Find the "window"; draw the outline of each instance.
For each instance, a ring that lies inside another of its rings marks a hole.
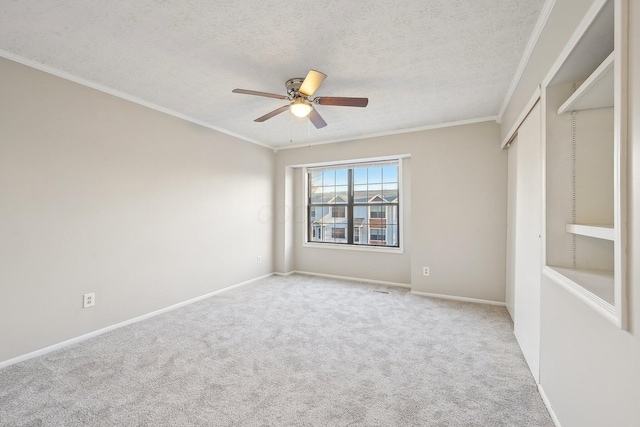
[[[346,207],[344,206],[333,206],[332,209],[332,216],[335,218],[344,218],[346,215]]]
[[[373,228],[371,229],[370,230],[370,239],[372,243],[374,242],[378,245],[381,241],[383,244],[386,240],[386,230],[384,229],[377,229]]]
[[[399,228],[399,160],[377,162],[355,163],[346,165],[324,166],[307,169],[307,242],[380,247],[400,247]]]
[[[332,231],[332,238],[337,239],[345,239],[346,233],[345,234],[346,229],[344,228],[333,228]]]
[[[386,207],[380,206],[371,206],[370,209],[370,218],[385,218],[386,216]]]

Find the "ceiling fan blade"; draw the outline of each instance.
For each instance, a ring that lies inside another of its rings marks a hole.
[[[315,70],[310,70],[304,80],[298,91],[303,94],[307,96],[311,96],[320,86],[324,80],[327,76],[323,73]]]
[[[287,96],[269,93],[257,91],[241,89],[235,89],[231,92],[235,93],[251,95],[267,97],[279,99],[288,99],[288,97]]]
[[[309,114],[309,118],[310,120],[317,129],[327,126],[327,124],[317,111],[316,109],[312,109],[310,113]]]
[[[289,105],[286,105],[272,111],[269,113],[254,120],[256,122],[263,122],[285,111],[289,109]]]
[[[366,107],[368,104],[368,98],[360,98],[338,97],[318,97],[313,101],[321,105],[340,106],[362,107]]]

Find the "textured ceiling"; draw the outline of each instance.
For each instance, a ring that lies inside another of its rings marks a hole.
[[[116,0],[100,2],[81,0],[1,0],[0,5],[0,48],[6,57],[20,56],[65,74],[109,88],[231,134],[272,147],[278,147],[344,140],[451,122],[497,116],[545,0],[359,0],[288,1],[242,0]],[[310,68],[329,75],[315,95],[369,97],[368,108],[316,106],[329,126],[316,130],[307,119],[294,118],[288,111],[261,124],[252,120],[287,103],[286,101],[231,93],[232,89],[239,88],[285,94],[285,80],[294,77],[304,77]]]

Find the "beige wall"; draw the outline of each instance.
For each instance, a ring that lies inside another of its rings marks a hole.
[[[406,158],[403,162],[403,186],[405,191],[402,206],[404,210],[401,214],[404,227],[408,230],[404,235],[403,243],[404,253],[398,254],[340,250],[303,247],[303,240],[306,236],[306,229],[303,222],[305,205],[303,198],[303,176],[300,168],[295,168],[294,181],[294,210],[295,214],[293,218],[292,263],[292,270],[367,279],[410,285],[411,213],[410,170],[410,160]]]
[[[640,243],[640,112],[640,3],[629,0],[630,37],[629,92],[629,125],[628,254],[629,331],[621,330],[555,283],[543,276],[541,292],[541,322],[540,383],[562,427],[617,426],[640,426],[640,412],[637,405],[640,400],[640,258],[637,253]],[[551,26],[536,49],[542,56],[555,58],[584,14],[590,1],[558,0],[550,21]],[[527,75],[535,75],[539,84],[551,63],[547,61],[532,65]],[[523,98],[531,88],[525,81],[519,89]],[[557,40],[549,34],[564,34]],[[572,26],[561,31],[557,25]],[[503,134],[508,130],[503,126]]]
[[[504,233],[506,197],[506,155],[496,147],[499,126],[488,122],[358,141],[273,152],[269,150],[4,59],[0,60],[2,102],[0,106],[0,240],[0,339],[0,362],[274,271],[298,270],[406,284],[422,292],[504,301]],[[302,247],[300,213],[302,188],[300,170],[286,166],[315,162],[411,153],[404,163],[404,254],[322,250]],[[88,292],[96,292],[96,308],[81,309],[81,296]],[[431,277],[422,277],[422,265],[431,267]]]
[[[0,58],[0,234],[0,362],[180,302],[272,272],[273,260],[273,221],[266,213],[272,207],[274,152],[263,148],[18,64]],[[82,293],[96,292],[96,307],[81,309]],[[261,265],[255,261],[259,254],[264,258]]]
[[[302,177],[300,168],[291,167],[305,164],[403,154],[383,139],[371,139],[369,144],[363,146],[363,141],[354,141],[336,144],[319,145],[301,148],[281,150],[276,155],[276,215],[275,234],[276,260],[275,271],[281,273],[299,271],[359,278],[406,284],[410,284],[410,257],[411,237],[410,233],[405,234],[404,244],[405,250],[403,254],[376,253],[357,251],[318,249],[302,246],[304,224],[302,223],[304,204],[302,198]],[[405,196],[405,211],[402,215],[406,225],[407,207],[411,207],[411,194]],[[404,173],[405,184],[410,185],[410,175]]]
[[[404,254],[394,254],[309,248],[302,246],[302,224],[299,216],[293,219],[296,231],[290,269],[408,284],[416,291],[504,302],[505,282],[506,202],[506,152],[498,149],[499,127],[494,121],[332,144],[284,150],[277,152],[276,180],[276,197],[280,203],[284,203],[285,173],[287,166],[332,161],[404,154],[411,156],[404,169],[405,198],[404,227]],[[283,232],[287,222],[277,221],[275,234],[278,248],[276,271],[288,272],[282,269],[285,264]],[[303,205],[301,199],[301,177],[298,173],[294,199],[289,210],[299,212]],[[422,266],[430,266],[431,273],[429,277],[422,276]]]

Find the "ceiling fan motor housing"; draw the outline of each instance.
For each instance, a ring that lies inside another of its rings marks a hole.
[[[286,81],[285,86],[286,84],[287,93],[288,93],[292,96],[300,96],[299,90],[304,80],[304,78],[297,77],[299,78],[292,78]]]

